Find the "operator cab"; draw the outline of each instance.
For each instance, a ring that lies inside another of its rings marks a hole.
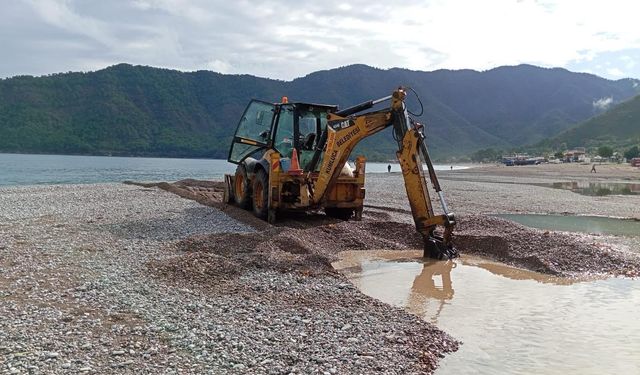
[[[328,114],[337,111],[337,106],[306,103],[282,103],[274,104],[257,100],[252,100],[247,107],[238,125],[228,157],[228,161],[235,164],[240,164],[248,158],[260,159],[268,149],[274,149],[284,158],[291,158],[293,149],[297,150],[301,168],[306,170],[318,145],[322,132],[326,130]]]

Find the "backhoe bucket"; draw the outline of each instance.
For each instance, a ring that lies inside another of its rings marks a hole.
[[[446,241],[441,237],[434,234],[430,234],[424,238],[424,251],[423,256],[433,259],[441,260],[445,259],[450,260],[459,256],[458,250],[449,242],[451,241]]]

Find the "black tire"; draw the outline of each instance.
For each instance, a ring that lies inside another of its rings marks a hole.
[[[324,210],[326,215],[333,218],[339,219],[344,221],[348,221],[351,217],[353,214],[354,210],[351,208],[328,207],[327,207]]]
[[[255,216],[261,219],[267,219],[269,204],[269,182],[267,173],[260,167],[255,175],[252,188],[253,194],[253,211]]]
[[[250,182],[246,168],[245,164],[239,164],[236,169],[233,187],[233,194],[236,204],[240,207],[244,209],[248,209],[251,207],[251,203],[252,191]]]
[[[231,176],[229,175],[225,175],[224,187],[223,194],[223,202],[227,204],[230,204],[234,202],[234,198],[233,189],[231,181]]]

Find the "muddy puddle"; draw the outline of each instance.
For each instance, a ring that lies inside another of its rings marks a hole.
[[[480,258],[465,256],[453,262],[425,260],[421,258],[421,251],[363,251],[342,253],[340,261],[333,263],[334,267],[344,273],[364,293],[387,303],[404,308],[441,328],[463,342],[458,352],[445,356],[435,374],[468,374],[635,374],[640,373],[640,280],[617,278],[590,280],[565,279],[514,268]]]
[[[493,216],[513,221],[529,227],[547,230],[590,233],[632,237],[640,237],[640,221],[632,220],[592,216],[576,216],[554,215],[520,214],[497,214]]]
[[[568,182],[560,182],[536,184],[536,185],[558,189],[568,190],[582,195],[593,196],[620,195],[640,195],[640,183],[616,183],[594,182],[585,182],[572,181]]]

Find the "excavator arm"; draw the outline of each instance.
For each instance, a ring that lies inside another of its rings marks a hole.
[[[314,169],[323,151],[324,153],[318,178],[311,191],[313,204],[320,205],[326,198],[326,194],[335,184],[341,171],[354,148],[359,141],[392,125],[394,137],[398,142],[398,150],[396,154],[402,170],[406,190],[417,231],[423,236],[425,245],[425,256],[441,259],[457,257],[457,252],[451,243],[452,232],[455,225],[454,215],[449,212],[424,141],[423,126],[410,118],[405,103],[406,91],[399,87],[391,96],[363,103],[329,115],[327,130],[323,133],[311,162]],[[435,216],[427,185],[423,162],[427,165],[429,178],[440,200],[444,213]],[[391,106],[387,109],[356,115],[357,113],[370,108],[376,104],[391,99]],[[443,229],[437,232],[438,226]]]

